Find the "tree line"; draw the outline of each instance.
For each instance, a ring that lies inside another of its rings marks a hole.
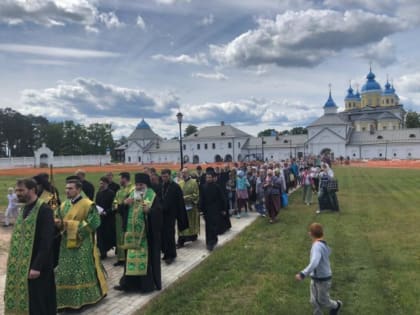
[[[32,156],[34,151],[44,143],[53,151],[55,155],[75,155],[98,154],[105,154],[108,149],[112,152],[116,145],[112,135],[112,125],[96,123],[88,125],[79,124],[71,120],[59,122],[52,122],[42,116],[24,115],[10,108],[0,108],[0,157],[11,156]]]

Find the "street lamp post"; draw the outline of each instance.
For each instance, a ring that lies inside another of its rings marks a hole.
[[[183,169],[184,161],[183,156],[183,152],[182,135],[182,124],[183,114],[180,112],[178,112],[177,115],[176,115],[179,126],[179,132],[180,146],[181,170]]]
[[[265,143],[263,135],[261,139],[262,139],[262,161],[265,162],[264,155],[264,145]]]
[[[290,139],[289,142],[290,155],[290,159],[291,161],[293,156],[292,153],[292,139]]]

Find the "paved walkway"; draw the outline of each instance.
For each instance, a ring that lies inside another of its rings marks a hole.
[[[177,251],[178,256],[174,263],[169,266],[162,263],[162,281],[163,289],[147,295],[143,295],[134,293],[124,293],[113,289],[114,285],[117,285],[121,276],[123,271],[123,267],[114,267],[113,263],[117,260],[112,256],[103,261],[108,274],[109,293],[105,299],[96,305],[89,308],[79,314],[99,315],[97,314],[120,315],[127,315],[132,314],[137,311],[175,282],[178,279],[194,268],[211,254],[206,250],[205,242],[204,223],[202,219],[201,226],[201,234],[196,242],[192,243],[187,243],[185,247]],[[231,240],[246,227],[250,225],[258,216],[254,211],[247,216],[240,219],[231,218],[232,226],[231,230],[220,236],[218,246],[220,246]],[[5,275],[0,275],[0,314],[4,314],[4,305],[3,299],[5,280]]]

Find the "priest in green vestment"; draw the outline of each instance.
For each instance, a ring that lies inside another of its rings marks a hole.
[[[22,179],[17,181],[16,188],[16,194],[19,202],[22,206],[12,234],[9,252],[4,300],[5,315],[56,315],[56,290],[54,278],[54,262],[53,245],[55,230],[53,212],[48,205],[37,196],[36,182],[31,179]]]
[[[124,204],[124,200],[128,198],[131,192],[134,191],[134,185],[130,181],[130,174],[127,172],[123,172],[119,174],[120,176],[120,183],[121,187],[117,192],[114,201],[114,209],[116,212],[116,236],[117,250],[116,252],[118,261],[113,265],[116,266],[120,265],[123,266],[125,261],[125,252],[122,246],[123,246],[124,232],[126,224],[126,215],[128,206]]]
[[[121,291],[137,291],[142,293],[146,293],[161,289],[161,257],[160,259],[161,245],[162,211],[160,203],[153,189],[149,188],[151,184],[149,176],[143,173],[137,173],[135,176],[135,189],[124,202],[128,207],[128,216],[126,230],[124,236],[124,243],[123,247],[126,251],[126,261],[124,267],[124,273],[119,285],[113,288]]]
[[[199,233],[200,233],[200,217],[198,205],[199,203],[199,188],[198,184],[196,180],[192,179],[187,168],[182,169],[182,179],[179,184],[183,192],[184,197],[185,205],[187,212],[188,220],[189,224],[189,228],[182,231],[178,231],[178,247],[183,247],[185,242],[196,241]]]
[[[67,181],[65,191],[68,199],[63,203],[57,212],[55,221],[57,226],[62,232],[62,238],[60,251],[59,262],[56,272],[57,296],[57,306],[59,310],[73,309],[80,309],[84,306],[94,304],[101,300],[107,293],[107,286],[104,274],[95,240],[95,231],[100,224],[100,217],[97,209],[94,203],[88,198],[81,196],[82,185],[80,181],[72,179]]]

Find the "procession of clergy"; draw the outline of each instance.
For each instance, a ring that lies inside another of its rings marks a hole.
[[[218,183],[218,175],[213,168],[207,168],[205,173],[200,172],[192,179],[187,168],[181,171],[182,179],[173,182],[170,169],[161,170],[160,177],[154,169],[146,168],[143,173],[135,173],[133,185],[130,173],[120,172],[120,186],[112,181],[112,172],[100,178],[99,189],[94,199],[94,186],[86,180],[84,171],[80,170],[73,176],[67,177],[65,188],[66,200],[61,202],[57,190],[50,182],[48,174],[43,173],[31,178],[19,179],[16,183],[15,193],[21,208],[13,230],[9,254],[4,301],[6,315],[19,314],[47,315],[59,312],[77,312],[97,303],[106,296],[108,289],[101,259],[105,259],[109,250],[115,247],[118,260],[113,266],[123,266],[122,276],[116,290],[146,293],[161,289],[161,258],[167,264],[173,263],[176,258],[176,248],[183,247],[184,243],[196,241],[200,230],[200,212],[204,215],[207,250],[212,251],[217,244],[218,236],[231,228],[226,193]],[[175,241],[175,227],[177,223],[179,240]]]

